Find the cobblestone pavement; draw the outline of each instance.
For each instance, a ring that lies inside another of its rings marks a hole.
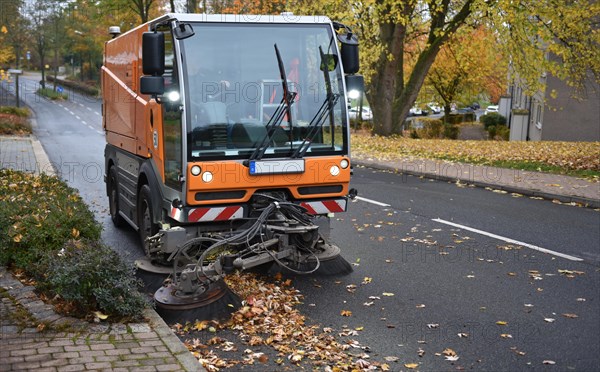
[[[0,371],[32,370],[41,371],[75,371],[100,370],[123,371],[191,371],[203,370],[198,362],[154,311],[150,310],[145,314],[146,322],[142,323],[116,324],[92,324],[76,319],[61,316],[55,313],[51,306],[44,303],[36,295],[33,287],[24,285],[4,269],[0,267]]]

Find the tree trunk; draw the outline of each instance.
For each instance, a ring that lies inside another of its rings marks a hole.
[[[371,88],[367,93],[369,101],[371,104],[373,113],[377,117],[377,121],[374,127],[374,132],[379,135],[388,135],[392,133],[394,120],[393,121],[394,93],[398,87],[403,88],[403,68],[405,27],[398,24],[387,23],[380,26],[382,39],[382,43],[386,46],[385,50],[389,52],[395,57],[389,60],[386,53],[382,53],[379,57],[378,68],[378,73],[372,77]]]

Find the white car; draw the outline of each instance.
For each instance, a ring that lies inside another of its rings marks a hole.
[[[435,114],[440,114],[442,109],[441,108],[438,104],[434,103],[429,103],[428,106],[432,113]]]
[[[363,107],[362,110],[362,120],[372,120],[373,115],[371,109],[367,107]],[[350,119],[355,120],[359,118],[359,108],[355,107],[349,110],[349,115]]]
[[[409,111],[409,116],[421,116],[423,114],[421,109],[416,106],[413,106]]]
[[[485,113],[486,115],[493,112],[498,113],[498,105],[491,105],[486,108]]]

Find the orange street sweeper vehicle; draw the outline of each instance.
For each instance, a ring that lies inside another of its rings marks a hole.
[[[316,273],[328,264],[338,271],[350,270],[350,265],[340,257],[340,249],[329,241],[329,219],[333,213],[344,212],[355,191],[349,188],[351,172],[347,91],[362,89],[363,81],[358,73],[358,41],[350,29],[325,17],[301,16],[285,13],[279,16],[180,14],[167,14],[120,35],[113,29],[114,38],[106,43],[102,70],[103,120],[107,143],[105,150],[105,177],[112,221],[118,226],[129,224],[139,233],[147,259],[137,261],[138,268],[151,272],[172,274],[170,278],[154,295],[157,306],[165,311],[194,309],[211,304],[224,296],[226,287],[221,279],[230,271],[275,264],[297,273]]]

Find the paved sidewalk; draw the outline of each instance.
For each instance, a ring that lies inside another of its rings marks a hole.
[[[418,158],[409,158],[392,161],[380,161],[376,159],[362,158],[353,158],[353,164],[377,169],[393,171],[405,174],[451,182],[457,182],[509,192],[552,200],[557,200],[564,203],[572,203],[593,208],[600,208],[600,182],[595,182],[588,180],[569,176],[477,165],[437,160],[433,160]]]
[[[44,303],[35,295],[33,287],[24,285],[0,266],[0,371],[32,370],[41,371],[82,371],[99,370],[122,371],[199,371],[203,369],[199,363],[158,315],[152,310],[146,310],[144,323],[117,324],[91,324],[77,319],[65,317],[56,314],[51,306]]]

